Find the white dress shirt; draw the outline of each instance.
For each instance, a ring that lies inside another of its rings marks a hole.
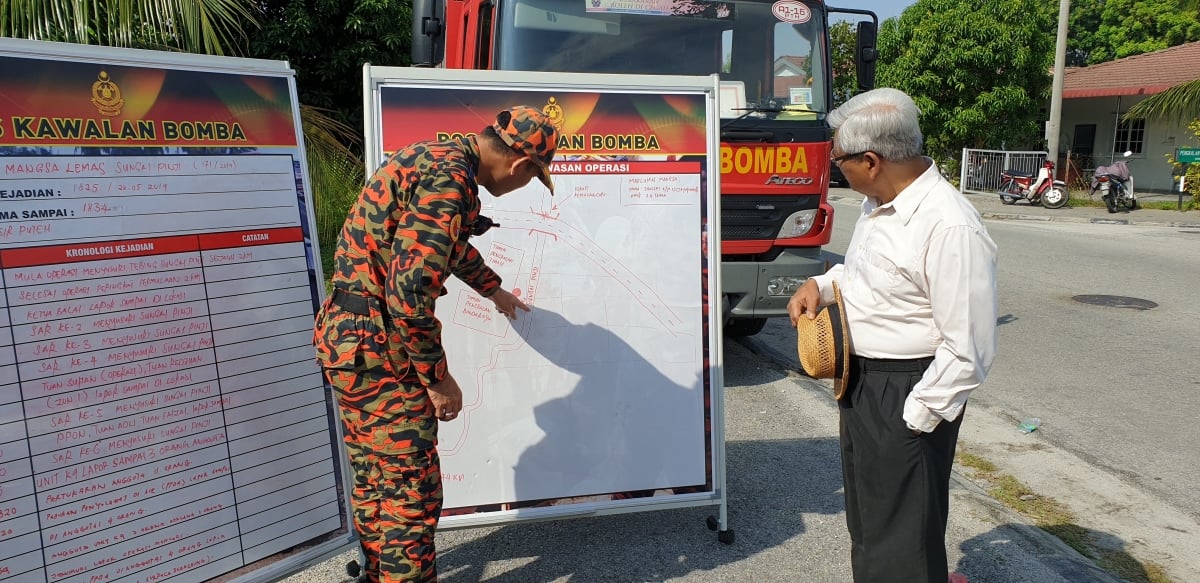
[[[903,418],[910,428],[930,433],[941,420],[953,421],[959,416],[971,391],[983,382],[995,356],[998,301],[996,278],[996,246],[986,231],[978,211],[940,173],[930,159],[930,167],[892,201],[880,206],[875,198],[865,197],[843,264],[836,265],[824,275],[816,277],[823,305],[834,301],[831,282],[836,280],[842,293],[853,353],[866,358],[909,359],[933,356],[933,362],[905,400]]]

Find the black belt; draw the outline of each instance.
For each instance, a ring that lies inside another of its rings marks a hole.
[[[352,313],[363,316],[371,316],[370,305],[371,296],[365,296],[352,293],[340,288],[335,288],[332,295],[331,301],[345,310]]]
[[[924,372],[934,360],[933,356],[910,359],[880,359],[863,357],[856,355],[852,355],[850,363],[851,367],[856,367],[862,371],[887,372]]]

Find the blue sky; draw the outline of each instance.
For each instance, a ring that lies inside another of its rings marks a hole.
[[[830,0],[825,3],[829,6],[870,10],[874,12],[878,15],[880,22],[889,18],[899,16],[904,9],[912,5],[916,0]]]

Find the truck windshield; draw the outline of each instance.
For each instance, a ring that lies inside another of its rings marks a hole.
[[[824,48],[825,14],[820,4],[789,0],[775,2],[688,0],[518,0],[501,4],[496,60],[500,69],[633,74],[704,75],[721,74],[721,118],[732,118],[748,114],[779,119],[812,119],[828,108],[827,59]]]

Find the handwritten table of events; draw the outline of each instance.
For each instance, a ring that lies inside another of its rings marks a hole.
[[[0,385],[0,581],[64,583],[202,581],[288,549],[343,526],[327,401],[310,344],[314,303],[297,198],[297,173],[290,155],[0,158]]]

